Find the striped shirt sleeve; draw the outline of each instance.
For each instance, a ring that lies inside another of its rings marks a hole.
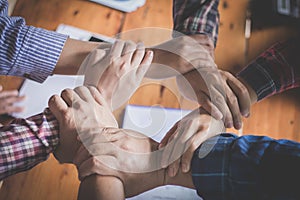
[[[300,50],[300,38],[294,38],[283,42],[279,42],[268,49],[264,52],[255,60],[251,63],[238,74],[238,76],[245,80],[252,88],[256,93],[259,101],[267,97],[284,91],[293,88],[300,86],[300,58],[299,54]]]
[[[43,113],[31,117],[27,119],[17,119],[13,121],[10,125],[1,127],[0,132],[0,180],[4,179],[4,178],[19,172],[25,171],[30,169],[41,162],[47,159],[49,154],[54,151],[59,142],[58,123],[54,116],[52,114],[48,108]]]
[[[219,0],[173,0],[173,12],[174,30],[188,35],[197,34],[204,34],[210,37],[214,42],[215,47],[217,42],[218,37],[219,19],[219,14],[218,10]]]
[[[28,78],[42,83],[48,76],[52,74],[68,36],[51,31],[26,25],[25,20],[20,17],[8,17],[7,14],[8,2],[2,0],[0,3],[0,51],[0,74],[18,76]]]

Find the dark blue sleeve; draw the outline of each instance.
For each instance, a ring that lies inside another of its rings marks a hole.
[[[279,200],[300,199],[300,144],[296,142],[287,140],[275,140],[268,137],[247,135],[240,137],[230,134],[223,134],[205,142],[194,154],[192,162],[192,175],[194,184],[197,189],[198,194],[206,200],[233,200],[262,199]]]

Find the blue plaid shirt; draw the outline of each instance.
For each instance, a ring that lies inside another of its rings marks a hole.
[[[300,191],[298,182],[300,179],[300,144],[289,140],[275,140],[268,137],[247,135],[246,136],[238,137],[232,134],[222,134],[222,135],[212,138],[203,143],[194,154],[192,161],[192,175],[194,183],[197,189],[198,194],[206,200],[260,200],[264,199],[269,200],[292,200],[300,199]],[[207,154],[206,156],[201,156]]]

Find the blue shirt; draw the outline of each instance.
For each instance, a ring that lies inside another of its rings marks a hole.
[[[238,137],[232,134],[221,134],[221,135],[210,139],[203,143],[194,154],[192,161],[192,174],[194,185],[196,186],[198,194],[206,200],[259,200],[263,199],[274,200],[293,200],[300,199],[300,188],[299,184],[300,176],[300,144],[296,142],[287,140],[275,140],[268,137],[247,135],[246,136]]]
[[[24,19],[20,17],[8,17],[8,4],[7,0],[0,0],[0,75],[10,75],[28,78],[42,83],[53,71],[58,60],[66,40],[68,36],[57,33],[56,32],[30,26],[27,26]]]

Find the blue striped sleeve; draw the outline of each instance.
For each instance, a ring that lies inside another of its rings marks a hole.
[[[20,17],[10,17],[6,16],[7,12],[7,1],[1,1],[0,10],[0,31],[0,74],[5,75],[19,76],[31,79],[42,83],[49,75],[51,75],[56,65],[66,40],[68,36],[51,31],[26,25],[25,20]]]

